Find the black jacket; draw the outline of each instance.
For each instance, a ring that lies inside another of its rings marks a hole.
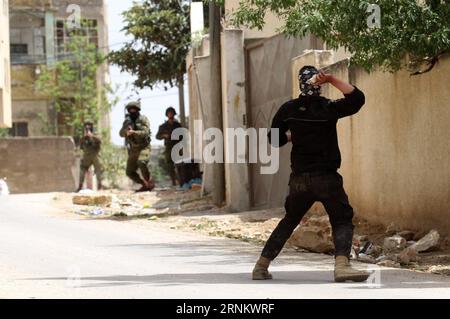
[[[293,173],[299,173],[306,172],[336,170],[340,167],[341,161],[341,157],[338,142],[336,126],[338,119],[357,113],[365,103],[365,95],[356,87],[350,94],[344,95],[344,98],[336,100],[331,100],[321,96],[300,97],[283,104],[274,117],[271,128],[279,128],[279,141],[271,141],[271,135],[269,132],[269,140],[273,146],[278,147],[285,145],[287,141],[286,131],[290,130],[292,139],[291,166]]]

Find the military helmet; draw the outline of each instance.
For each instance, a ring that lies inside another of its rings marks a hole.
[[[174,114],[175,115],[177,114],[175,109],[172,107],[168,107],[166,110],[165,115],[168,116],[168,114],[171,110]]]
[[[85,120],[83,124],[83,126],[86,130],[87,128],[93,131],[94,127],[94,122],[90,120]]]
[[[140,103],[136,101],[131,101],[133,102],[129,102],[126,106],[126,110],[129,111],[130,108],[135,108],[139,110],[140,112],[141,108]]]

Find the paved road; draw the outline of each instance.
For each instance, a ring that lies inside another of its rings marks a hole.
[[[120,222],[108,220],[90,220],[58,210],[51,205],[52,194],[35,195],[17,195],[0,198],[0,298],[300,298],[450,298],[450,278],[407,271],[384,268],[373,276],[377,288],[371,288],[367,283],[359,284],[349,283],[339,284],[332,282],[332,257],[314,254],[282,254],[272,268],[275,279],[271,281],[257,282],[250,280],[249,273],[260,248],[238,241],[211,237],[163,229],[151,222],[140,223]],[[359,263],[358,267],[367,267]]]

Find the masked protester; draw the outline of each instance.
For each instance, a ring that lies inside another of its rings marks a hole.
[[[141,185],[141,188],[136,192],[152,191],[156,184],[152,180],[149,167],[151,152],[150,146],[151,136],[149,119],[140,113],[141,109],[139,102],[130,102],[126,107],[127,113],[126,118],[120,131],[120,136],[125,138],[128,151],[128,156],[126,169],[126,173],[129,178],[136,183]],[[138,168],[142,175],[142,179],[138,172]]]
[[[83,186],[86,173],[92,165],[94,166],[95,174],[97,178],[98,189],[101,190],[102,188],[102,167],[99,158],[99,153],[101,149],[101,141],[99,137],[94,135],[94,126],[92,122],[84,122],[84,135],[80,141],[80,148],[83,152],[83,154],[80,165],[79,188],[75,191],[78,192],[81,190]]]
[[[175,118],[176,112],[173,107],[168,107],[165,114],[167,116],[168,120],[160,126],[156,137],[159,140],[164,140],[165,149],[164,153],[165,163],[165,168],[171,179],[174,186],[177,184],[177,177],[174,163],[171,156],[172,149],[179,141],[171,138],[171,135],[174,130],[181,127],[181,125]]]
[[[334,277],[336,282],[353,281],[358,282],[367,280],[369,273],[352,268],[349,262],[354,227],[352,222],[353,211],[343,187],[343,178],[337,171],[341,163],[341,157],[338,143],[336,125],[339,119],[357,113],[365,103],[365,96],[359,89],[330,75],[318,70],[312,66],[305,66],[299,71],[300,97],[283,104],[273,118],[272,128],[279,129],[279,136],[278,140],[272,140],[269,133],[270,143],[276,147],[280,147],[292,141],[291,162],[292,171],[289,183],[289,194],[286,199],[285,204],[286,215],[277,226],[266,243],[253,271],[253,280],[271,279],[272,275],[268,271],[269,263],[277,257],[286,242],[305,214],[316,201],[322,202],[328,214],[332,228],[335,251],[335,266]],[[344,97],[338,100],[330,100],[321,96],[321,85],[325,83],[329,83],[342,92]]]

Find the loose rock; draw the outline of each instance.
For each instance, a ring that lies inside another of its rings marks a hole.
[[[439,242],[440,236],[437,230],[431,230],[431,231],[410,247],[414,249],[418,252],[423,252],[431,250],[436,249],[439,247]]]
[[[413,247],[409,247],[405,249],[402,252],[397,255],[397,261],[401,263],[400,264],[406,265],[412,262],[418,261],[419,257],[417,252]]]
[[[384,251],[389,252],[401,250],[405,248],[406,246],[406,241],[403,237],[399,236],[391,236],[393,237],[388,237],[384,239],[383,248]]]
[[[112,201],[112,197],[108,195],[74,195],[72,199],[72,203],[76,205],[100,206],[106,206],[110,205]]]
[[[289,240],[289,242],[291,245],[306,249],[313,252],[324,253],[328,253],[334,250],[334,247],[331,236],[331,231],[329,228],[325,228],[316,226],[308,226],[302,225],[295,231]]]
[[[359,254],[357,259],[360,261],[368,263],[376,263],[376,259],[373,257],[369,255],[363,254]]]

